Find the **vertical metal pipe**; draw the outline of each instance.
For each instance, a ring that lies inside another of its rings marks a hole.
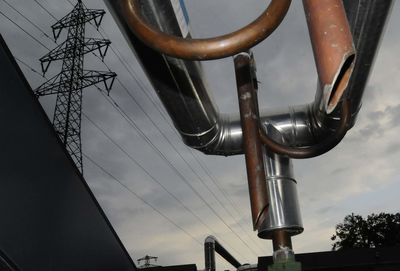
[[[282,248],[282,247],[286,247],[292,249],[292,245],[291,238],[290,234],[287,231],[283,230],[277,230],[272,233],[273,250],[276,251]]]
[[[233,257],[217,240],[214,236],[208,236],[205,240],[204,244],[205,260],[205,270],[208,271],[215,271],[216,269],[215,256],[215,252],[216,252],[224,259],[236,268],[239,268],[242,264]]]
[[[266,217],[268,202],[267,190],[266,186],[263,153],[262,146],[259,137],[259,124],[258,105],[255,87],[254,88],[252,60],[250,53],[241,53],[234,57],[235,70],[238,94],[240,113],[241,123],[243,134],[243,147],[245,155],[251,206],[253,224],[254,230],[258,229]]]
[[[272,236],[273,244],[273,260],[274,264],[278,266],[290,264],[291,268],[286,270],[301,270],[301,264],[295,262],[295,256],[292,247],[291,236],[287,231],[283,230],[277,230],[272,233],[273,237]]]
[[[208,239],[210,238],[208,236],[204,244],[205,265],[205,270],[208,271],[214,271],[216,270],[215,255],[215,242]]]

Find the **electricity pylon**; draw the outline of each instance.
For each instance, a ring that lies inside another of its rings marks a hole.
[[[138,264],[140,264],[143,260],[145,263],[137,268],[142,269],[153,267],[154,267],[158,266],[150,263],[153,259],[156,263],[158,258],[159,257],[157,257],[146,255],[146,256],[141,258],[137,260]]]
[[[100,57],[103,61],[111,42],[105,39],[85,38],[85,27],[87,23],[93,22],[98,29],[106,12],[103,10],[87,9],[84,5],[81,0],[79,0],[72,11],[52,26],[54,38],[58,39],[63,29],[68,29],[67,39],[61,44],[40,59],[43,73],[46,73],[52,61],[62,60],[62,71],[58,74],[40,86],[35,90],[35,94],[39,97],[48,95],[57,94],[56,104],[54,113],[53,122],[54,128],[63,144],[71,156],[81,173],[83,173],[81,137],[82,90],[88,87],[102,82],[106,91],[109,93],[115,80],[116,74],[110,71],[106,72],[89,70],[84,70],[84,55],[91,52],[98,51]]]

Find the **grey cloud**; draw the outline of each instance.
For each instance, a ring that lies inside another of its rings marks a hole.
[[[395,143],[397,144],[390,145],[386,147],[385,152],[388,155],[395,154],[399,152],[400,152],[400,143]]]
[[[395,106],[390,106],[385,109],[385,113],[389,114],[391,118],[391,122],[390,123],[392,126],[396,127],[400,125],[400,104],[399,104]]]
[[[383,111],[372,111],[374,112],[370,112],[367,114],[367,118],[372,121],[377,121],[381,120],[382,116],[383,118],[385,114]]]
[[[371,138],[371,137],[382,136],[385,130],[383,129],[382,124],[376,122],[372,124],[369,124],[365,127],[359,130],[359,133],[361,137],[365,140],[367,140]]]
[[[328,212],[334,208],[334,206],[327,206],[322,208],[321,208],[317,210],[317,212],[318,214],[323,216],[324,215],[328,213]]]
[[[335,175],[340,174],[349,170],[351,170],[351,167],[337,167],[339,168],[334,168],[336,169],[332,170],[330,174],[333,175]]]
[[[358,134],[357,138],[361,138],[364,140],[368,140],[375,137],[382,137],[385,133],[387,131],[394,128],[399,127],[400,123],[400,104],[394,106],[388,105],[384,110],[380,110],[369,112],[364,116],[362,117],[368,124],[361,128],[354,127]],[[389,123],[386,123],[385,119],[389,119]],[[355,137],[351,140],[357,140]]]

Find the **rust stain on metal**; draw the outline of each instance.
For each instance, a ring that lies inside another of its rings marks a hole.
[[[234,59],[239,102],[241,120],[241,124],[243,132],[243,147],[245,155],[247,173],[253,224],[254,230],[258,229],[266,217],[269,203],[267,193],[262,146],[260,141],[258,129],[259,125],[258,104],[256,91],[254,87],[253,82],[251,63],[251,57],[247,54],[239,54]]]
[[[355,51],[349,25],[342,2],[341,0],[303,0],[303,3],[315,60],[323,98],[323,103],[317,106],[325,112],[330,113],[335,109],[343,94],[347,86],[354,66],[355,58]]]

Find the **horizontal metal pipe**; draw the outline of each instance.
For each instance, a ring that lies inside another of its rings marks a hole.
[[[264,165],[263,154],[259,134],[259,117],[257,95],[252,74],[253,68],[251,64],[252,61],[250,53],[242,53],[234,56],[235,71],[237,86],[239,105],[241,120],[241,125],[243,132],[243,147],[245,156],[247,175],[250,198],[253,226],[255,230],[259,228],[261,223],[265,220],[267,214],[268,201]]]
[[[207,154],[230,155],[243,153],[242,144],[242,133],[238,116],[220,114],[207,91],[207,85],[202,76],[201,64],[197,62],[178,60],[164,56],[145,45],[137,38],[126,23],[126,19],[117,0],[105,0],[133,49],[148,75],[155,89],[186,144]],[[344,5],[353,35],[358,56],[355,62],[354,70],[347,88],[347,95],[351,102],[352,125],[355,120],[361,104],[361,99],[391,5],[391,0],[345,0]],[[318,142],[338,126],[340,110],[336,110],[329,115],[316,111],[314,105],[319,104],[320,98],[316,97],[316,102],[308,105],[291,107],[285,110],[261,113],[261,120],[263,125],[271,124],[283,135],[288,145],[300,147],[313,145]],[[165,32],[176,35],[182,34],[174,15],[170,1],[161,1],[147,0],[141,2],[144,15],[152,24]]]
[[[140,3],[136,0],[114,0],[119,5],[130,28],[146,45],[158,51],[163,54],[182,59],[193,60],[205,60],[216,59],[234,55],[253,47],[266,38],[277,28],[287,13],[291,0],[272,0],[267,9],[254,21],[240,30],[218,37],[206,39],[187,39],[162,32],[148,24],[141,16]]]
[[[157,94],[165,107],[175,126],[181,135],[184,142],[189,146],[207,151],[214,149],[210,142],[215,142],[216,137],[221,130],[227,131],[221,127],[224,118],[219,115],[217,108],[214,104],[207,90],[207,83],[203,77],[203,73],[201,63],[194,61],[185,61],[167,57],[161,54],[147,46],[132,32],[127,24],[119,3],[121,1],[107,0],[106,2],[130,46],[131,46],[154,88]],[[147,21],[151,22],[154,26],[166,32],[176,35],[183,35],[182,31],[175,17],[174,10],[170,1],[147,0],[142,2],[143,13]]]
[[[208,236],[205,240],[204,244],[205,256],[205,270],[208,271],[215,271],[216,267],[215,258],[215,252],[216,252],[224,259],[237,269],[241,266],[241,263],[235,259],[235,257],[230,254],[217,240],[214,236]]]

